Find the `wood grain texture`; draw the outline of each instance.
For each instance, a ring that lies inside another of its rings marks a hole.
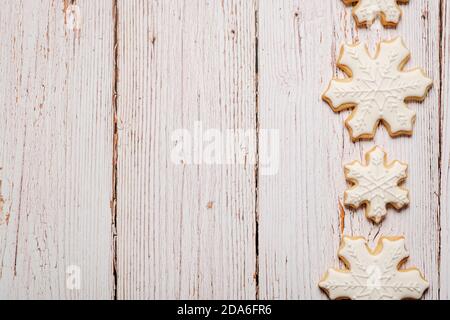
[[[288,1],[261,1],[259,9],[259,115],[261,128],[280,129],[280,170],[276,176],[260,176],[259,195],[259,227],[260,297],[264,299],[305,299],[322,297],[316,285],[325,266],[334,262],[336,244],[339,239],[338,191],[335,186],[339,181],[339,157],[342,149],[341,124],[320,102],[321,87],[331,70],[331,56],[334,52],[332,27],[336,21],[332,18],[336,7],[328,2]]]
[[[261,127],[279,128],[282,136],[280,173],[274,177],[260,177],[260,242],[260,297],[265,298],[325,298],[316,285],[327,268],[339,265],[336,254],[342,234],[368,237],[372,244],[382,235],[405,235],[411,255],[410,263],[422,269],[432,285],[425,298],[437,298],[439,294],[439,123],[439,37],[432,36],[440,33],[439,1],[414,1],[404,8],[404,17],[398,28],[385,30],[378,22],[369,29],[356,29],[350,10],[339,1],[292,1],[261,1],[259,13],[259,66],[260,121]],[[329,81],[336,73],[336,57],[343,42],[365,41],[373,52],[377,42],[401,34],[411,51],[412,59],[407,68],[421,66],[435,81],[434,88],[424,103],[412,103],[408,106],[418,112],[413,137],[391,139],[384,128],[379,128],[374,140],[352,143],[343,122],[348,113],[335,114],[320,98]],[[410,164],[407,186],[411,192],[412,199],[410,207],[398,213],[391,209],[386,220],[378,227],[365,218],[363,209],[353,210],[343,207],[343,192],[347,187],[343,172],[343,165],[354,160],[361,160],[365,152],[376,144],[383,146],[388,152],[390,159],[399,159]]]
[[[78,0],[77,3],[83,15],[82,30],[73,30],[77,25],[76,20],[65,16],[65,9],[70,3],[62,1],[9,0],[2,2],[0,13],[1,38],[0,65],[0,159],[3,205],[0,229],[0,299],[108,299],[112,297],[111,226],[112,118],[111,102],[112,92],[112,10],[111,1]],[[81,272],[81,290],[69,291],[66,286],[66,269],[72,265],[79,267]]]
[[[254,298],[256,294],[255,270],[256,264],[255,233],[255,165],[216,165],[177,163],[171,161],[171,151],[179,141],[172,141],[172,134],[178,129],[194,130],[195,122],[200,121],[204,129],[251,129],[256,127],[255,77],[255,9],[252,1],[199,1],[118,1],[119,27],[119,60],[118,115],[119,132],[117,217],[118,261],[118,298],[123,299],[180,299]],[[253,148],[250,144],[242,148]]]
[[[384,29],[378,22],[367,29],[356,28],[350,9],[340,0],[316,1],[302,0],[3,0],[0,9],[0,115],[0,299],[326,299],[316,285],[327,268],[341,265],[336,255],[342,235],[366,236],[373,245],[382,236],[405,235],[411,258],[407,265],[419,267],[431,283],[425,299],[450,298],[450,220],[449,213],[450,172],[449,93],[450,5],[444,0],[415,0],[401,7],[404,13],[398,28]],[[344,42],[364,41],[373,53],[377,41],[402,36],[412,55],[406,68],[422,67],[435,83],[425,102],[408,104],[418,114],[412,137],[391,138],[381,126],[374,140],[352,143],[343,121],[350,112],[334,113],[320,97],[332,76],[345,77],[336,67],[337,53]],[[343,165],[361,158],[375,143],[385,148],[390,159],[409,163],[409,175],[405,185],[411,191],[411,206],[398,212],[391,208],[383,224],[375,225],[364,217],[364,209],[352,210],[341,205],[346,187]],[[171,154],[183,141],[173,135],[181,128],[193,134],[198,124],[225,135],[229,130],[250,129],[258,138],[238,139],[231,158],[244,161],[239,164],[208,164],[195,158],[192,163],[172,160]],[[266,128],[279,131],[279,170],[272,176],[263,172]],[[81,290],[66,289],[68,266],[81,267]],[[81,15],[65,15],[72,4]],[[252,151],[257,151],[258,164],[252,163]]]
[[[441,1],[442,30],[441,37],[441,57],[440,61],[441,71],[441,81],[442,85],[440,98],[441,132],[441,157],[440,162],[441,186],[440,193],[440,217],[441,237],[440,260],[440,299],[450,299],[450,210],[449,202],[450,198],[450,110],[447,110],[450,106],[448,101],[450,97],[450,54],[450,4],[446,1]]]

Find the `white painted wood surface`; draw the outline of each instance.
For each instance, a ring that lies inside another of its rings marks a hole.
[[[408,264],[419,267],[431,283],[426,299],[450,298],[450,271],[449,167],[450,159],[448,96],[449,82],[450,5],[444,0],[415,0],[403,7],[404,14],[398,28],[385,30],[377,23],[369,29],[357,29],[348,8],[341,1],[275,0],[172,0],[168,1],[88,0],[2,0],[0,10],[0,72],[0,267],[0,298],[79,299],[217,299],[326,299],[316,285],[326,268],[338,265],[336,253],[342,234],[367,236],[373,244],[381,235],[405,235],[411,256]],[[413,54],[406,68],[421,67],[434,79],[434,86],[424,103],[409,103],[409,107],[418,112],[413,137],[392,138],[380,127],[374,140],[352,143],[343,124],[347,112],[336,114],[319,98],[332,76],[336,75],[336,56],[342,42],[365,41],[373,51],[378,40],[401,35]],[[391,208],[385,221],[378,227],[366,219],[363,212],[342,207],[345,184],[342,164],[361,158],[373,144],[383,145],[391,158],[409,162],[409,176],[405,184],[411,193],[411,206],[397,213]],[[192,132],[199,121],[205,129],[255,129],[261,134],[266,128],[280,131],[280,158],[278,174],[267,175],[249,160],[257,141],[243,141],[234,155],[248,155],[245,165],[174,164],[170,152],[181,142],[171,140],[175,129],[186,129]],[[81,290],[68,290],[66,268],[72,264],[81,268]],[[71,4],[81,13],[79,18],[63,14]]]
[[[194,130],[195,122],[201,122],[205,130],[211,128],[222,130],[256,127],[255,72],[255,9],[251,1],[125,1],[118,2],[119,24],[119,82],[118,119],[119,123],[118,192],[118,298],[163,298],[218,298],[223,299],[254,298],[256,294],[254,275],[256,262],[255,233],[255,171],[252,165],[223,166],[173,163],[170,156],[176,142],[171,140],[173,131],[179,129]]]
[[[417,0],[404,7],[404,18],[396,30],[384,30],[378,22],[369,29],[356,29],[350,10],[339,1],[322,1],[309,4],[305,1],[275,1],[261,1],[259,11],[260,111],[261,127],[280,128],[282,157],[280,173],[273,177],[261,177],[260,182],[260,246],[259,251],[260,271],[260,294],[262,298],[320,298],[324,296],[317,288],[317,283],[328,267],[339,266],[336,254],[342,234],[368,237],[372,243],[382,235],[405,235],[411,255],[410,262],[423,270],[431,284],[427,298],[437,298],[439,290],[439,224],[438,215],[439,169],[439,36],[439,23],[439,1]],[[413,138],[390,138],[384,128],[379,129],[374,140],[352,143],[343,122],[348,113],[335,114],[320,97],[336,70],[335,64],[340,47],[344,42],[363,41],[373,50],[379,40],[387,39],[401,34],[411,51],[412,59],[406,68],[422,66],[435,81],[434,88],[424,103],[412,103],[408,106],[418,112]],[[391,160],[398,159],[410,163],[409,176],[406,185],[411,190],[412,204],[400,213],[390,210],[387,219],[378,227],[365,218],[363,209],[353,210],[342,207],[344,191],[347,187],[343,171],[343,165],[354,160],[361,160],[365,152],[375,144],[385,147]]]
[[[0,299],[108,299],[113,296],[111,226],[112,124],[112,40],[111,1],[77,1],[83,10],[83,28],[75,32],[65,17],[63,1],[10,0],[2,2],[0,13],[1,42],[0,61],[0,152],[3,207],[0,229]],[[66,271],[71,265],[81,269],[81,290],[66,290]]]
[[[442,29],[443,31],[441,35],[442,41],[440,62],[442,86],[441,90],[440,103],[441,127],[440,125],[441,138],[440,136],[441,155],[439,164],[440,170],[440,220],[441,234],[440,241],[441,245],[440,252],[440,299],[450,299],[450,206],[450,199],[449,195],[450,189],[450,113],[448,109],[450,105],[448,101],[450,97],[449,91],[450,91],[450,34],[450,4],[443,0],[441,9],[442,17]]]

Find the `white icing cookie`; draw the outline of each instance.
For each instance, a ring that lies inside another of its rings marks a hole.
[[[353,8],[352,13],[357,25],[362,26],[366,26],[372,24],[379,15],[382,23],[385,26],[395,27],[399,22],[402,15],[402,11],[398,5],[398,3],[408,4],[409,0],[343,0],[344,3],[348,5],[357,3],[357,5]]]
[[[375,147],[365,154],[367,164],[363,165],[359,161],[355,161],[345,166],[345,176],[347,180],[354,184],[351,188],[344,193],[344,203],[349,206],[357,208],[364,204],[366,205],[366,214],[367,218],[371,219],[376,223],[380,223],[387,213],[386,208],[387,203],[393,205],[397,210],[410,203],[408,191],[398,186],[407,176],[407,165],[397,161],[388,164],[386,152],[379,147]]]
[[[369,248],[365,239],[361,237],[344,237],[338,253],[339,257],[345,264],[347,269],[342,270],[330,269],[319,283],[319,287],[323,289],[331,299],[378,300],[420,299],[423,294],[429,286],[428,282],[424,278],[419,270],[415,268],[404,270],[399,270],[400,266],[405,262],[409,255],[405,247],[405,241],[403,237],[382,237],[379,241],[377,247],[373,251]]]
[[[432,80],[425,76],[424,72],[420,68],[409,71],[403,71],[403,67],[409,59],[410,54],[400,37],[390,41],[386,41],[379,44],[375,58],[370,57],[366,46],[360,44],[343,46],[338,61],[338,66],[351,78],[347,79],[333,79],[323,95],[323,99],[328,103],[335,112],[350,108],[355,108],[345,122],[353,141],[364,138],[373,138],[380,120],[386,127],[391,136],[396,136],[404,134],[411,135],[416,114],[406,106],[405,102],[409,100],[423,100],[432,85]]]

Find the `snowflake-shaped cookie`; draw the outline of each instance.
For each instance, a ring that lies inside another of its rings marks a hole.
[[[409,0],[343,0],[344,3],[348,5],[354,4],[358,4],[353,8],[352,13],[357,25],[364,26],[371,25],[379,15],[381,18],[381,23],[385,26],[395,27],[399,22],[402,15],[402,11],[398,5],[398,3],[408,4]]]
[[[387,154],[379,147],[375,147],[365,154],[367,165],[362,165],[359,161],[355,161],[349,164],[344,167],[346,179],[354,184],[351,188],[344,193],[344,203],[355,208],[359,208],[362,204],[366,204],[366,216],[378,224],[386,215],[386,204],[392,204],[396,209],[400,209],[409,203],[409,198],[408,191],[398,186],[407,176],[407,165],[397,161],[387,164]]]
[[[324,278],[320,281],[319,285],[328,295],[332,299],[373,300],[386,300],[419,299],[429,286],[428,282],[424,278],[419,270],[415,268],[404,270],[399,270],[400,266],[405,262],[409,255],[405,247],[405,241],[403,237],[382,237],[374,251],[370,250],[365,239],[360,237],[355,238],[351,237],[344,237],[338,254],[340,258],[345,264],[347,269],[341,270],[333,269],[329,269]]]
[[[351,78],[347,79],[335,79],[331,81],[329,86],[322,98],[328,103],[335,112],[350,108],[355,108],[345,122],[353,141],[363,138],[373,138],[379,122],[383,122],[391,136],[396,136],[404,134],[411,134],[416,113],[406,106],[405,102],[409,100],[423,100],[432,85],[432,80],[427,77],[421,69],[416,69],[409,71],[402,70],[411,55],[399,37],[394,40],[382,42],[378,47],[376,56],[372,58],[369,54],[367,48],[361,44],[343,46],[338,61],[338,66]]]

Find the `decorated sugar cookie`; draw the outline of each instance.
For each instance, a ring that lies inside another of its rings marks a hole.
[[[379,15],[381,17],[381,21],[384,26],[395,27],[399,22],[402,15],[402,12],[398,4],[400,3],[407,4],[410,0],[342,0],[346,5],[356,4],[352,11],[353,16],[356,22],[360,26],[366,26],[372,24]]]
[[[344,71],[350,78],[346,79],[335,79],[331,81],[327,90],[323,95],[324,99],[336,113],[345,109],[354,108],[352,113],[345,122],[353,141],[364,138],[373,138],[380,122],[384,124],[392,137],[405,134],[411,136],[415,119],[415,112],[409,109],[405,102],[411,100],[423,100],[432,85],[432,80],[427,77],[421,69],[414,69],[410,71],[404,71],[403,68],[410,56],[409,52],[400,38],[389,41],[381,42],[378,47],[377,52],[374,58],[370,56],[366,47],[361,44],[343,46],[338,61],[338,67]]]
[[[329,269],[325,276],[319,283],[319,287],[323,289],[331,299],[376,300],[420,299],[429,286],[429,285],[419,270],[415,268],[400,270],[401,265],[405,262],[409,255],[405,247],[405,241],[403,237],[382,237],[379,241],[377,247],[373,251],[369,248],[365,239],[361,237],[344,237],[341,244],[338,254],[341,260],[345,263],[346,269],[341,270],[337,269]]]
[[[387,213],[386,208],[387,204],[392,204],[396,209],[400,209],[409,203],[409,196],[408,191],[398,186],[407,176],[407,165],[398,161],[388,163],[385,151],[379,147],[375,147],[366,154],[366,163],[365,165],[357,161],[352,162],[344,167],[346,179],[354,185],[344,193],[344,203],[349,206],[357,208],[364,204],[366,205],[366,216],[376,223],[380,223]]]

